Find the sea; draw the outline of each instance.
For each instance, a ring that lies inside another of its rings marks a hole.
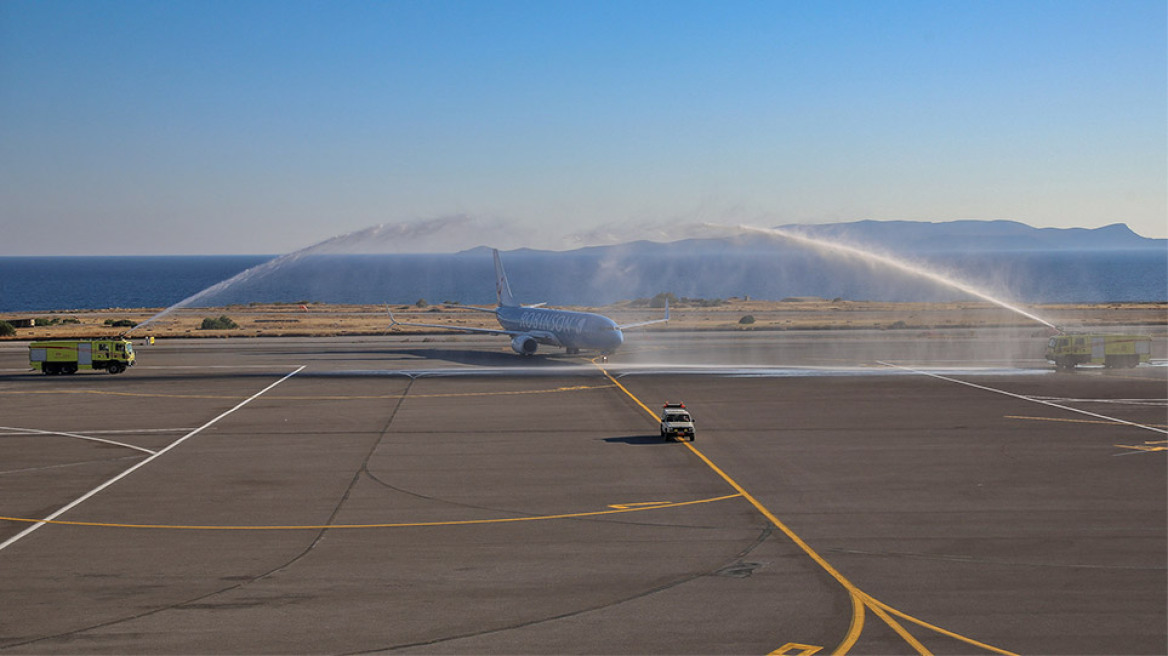
[[[495,300],[493,260],[488,250],[482,248],[455,254],[269,256],[0,257],[0,314],[117,308],[169,308],[240,274],[239,280],[188,304],[196,308],[267,303],[413,304],[421,300],[430,303],[494,304]],[[945,284],[864,261],[798,251],[694,252],[644,249],[586,249],[562,253],[522,250],[502,254],[515,296],[524,303],[546,302],[552,305],[601,306],[625,300],[642,299],[664,292],[691,299],[745,298],[779,300],[795,297],[877,301],[960,301],[974,298]],[[1005,301],[1030,304],[1141,302],[1168,302],[1168,251],[1156,248],[1130,251],[1041,251],[926,254],[912,257],[914,263],[980,289]]]

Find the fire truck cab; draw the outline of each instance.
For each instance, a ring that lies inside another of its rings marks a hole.
[[[111,374],[121,373],[135,364],[135,355],[131,341],[122,337],[83,339],[35,341],[29,345],[30,366],[46,375],[70,375],[82,370],[104,370]]]
[[[1149,360],[1151,349],[1151,338],[1147,336],[1129,335],[1085,334],[1068,333],[1051,337],[1048,342],[1045,354],[1046,359],[1054,363],[1056,369],[1069,371],[1082,364],[1101,365],[1110,368],[1121,368],[1134,367]]]

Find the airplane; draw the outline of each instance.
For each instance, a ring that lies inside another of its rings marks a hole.
[[[466,328],[444,325],[398,322],[390,311],[391,326],[411,326],[439,328],[464,332],[511,336],[511,348],[520,355],[529,356],[535,354],[540,344],[565,348],[568,354],[578,354],[581,349],[598,350],[606,357],[624,343],[622,330],[669,321],[668,300],[665,306],[665,317],[661,319],[621,325],[601,314],[544,308],[544,304],[522,305],[515,301],[497,249],[493,249],[496,278],[497,307],[491,308],[463,306],[470,310],[494,313],[502,329]]]

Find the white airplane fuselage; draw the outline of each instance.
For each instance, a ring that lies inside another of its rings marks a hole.
[[[586,349],[610,353],[623,344],[623,334],[617,324],[611,319],[600,314],[555,309],[502,306],[495,309],[497,320],[503,329],[511,333],[523,333],[541,344],[563,347],[571,350]],[[516,335],[515,340],[523,336]]]
[[[400,323],[391,317],[392,325],[405,325],[456,330],[462,332],[507,336],[511,338],[511,347],[516,353],[527,356],[535,354],[540,344],[564,348],[573,355],[584,349],[597,350],[606,355],[620,347],[624,341],[622,329],[667,322],[669,318],[669,306],[665,304],[665,318],[622,325],[603,315],[592,313],[555,309],[519,304],[514,298],[498,252],[494,249],[493,253],[496,276],[496,290],[498,305],[494,308],[466,307],[471,310],[494,313],[502,329],[466,328],[420,323]]]

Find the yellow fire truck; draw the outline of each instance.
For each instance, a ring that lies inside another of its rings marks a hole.
[[[135,356],[132,344],[128,339],[116,337],[87,339],[42,341],[32,342],[29,346],[30,366],[46,375],[73,374],[82,369],[104,370],[112,374],[119,374],[135,364]]]
[[[1147,362],[1150,358],[1151,338],[1147,336],[1094,334],[1070,334],[1055,335],[1049,339],[1044,357],[1055,364],[1056,369],[1065,370],[1073,370],[1077,365],[1084,364],[1102,365],[1109,368],[1135,367],[1141,362]]]

